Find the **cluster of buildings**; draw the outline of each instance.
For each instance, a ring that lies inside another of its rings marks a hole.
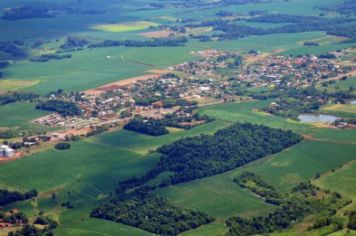
[[[56,127],[66,128],[77,129],[98,125],[100,122],[99,118],[93,117],[86,117],[88,118],[82,117],[64,117],[57,113],[53,113],[46,116],[41,117],[33,121],[33,123],[34,123],[47,126]]]
[[[272,86],[293,87],[307,87],[316,82],[346,74],[356,69],[351,66],[342,66],[337,64],[332,60],[320,58],[313,56],[302,56],[296,58],[276,55],[258,58],[251,63],[242,63],[240,55],[210,49],[193,53],[201,57],[197,60],[169,67],[170,73],[155,77],[136,81],[124,85],[106,86],[104,92],[96,94],[77,93],[52,95],[51,99],[59,99],[74,102],[82,111],[82,115],[75,117],[63,117],[56,113],[36,119],[36,123],[55,127],[72,128],[77,128],[93,127],[112,122],[124,122],[138,114],[145,117],[161,118],[167,114],[177,112],[180,106],[177,101],[206,101],[210,99],[223,102],[233,101],[238,97],[234,87],[236,83],[250,87],[268,87]],[[178,104],[168,105],[173,99]],[[179,77],[173,73],[177,71],[181,73]]]
[[[252,87],[259,87],[276,86],[282,84],[288,87],[308,87],[315,83],[326,79],[333,78],[346,74],[356,69],[349,66],[342,66],[338,65],[331,60],[319,58],[315,56],[303,56],[295,58],[283,56],[270,56],[245,66],[244,68],[238,76],[238,80],[251,84]]]

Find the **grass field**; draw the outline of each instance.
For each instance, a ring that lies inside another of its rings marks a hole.
[[[158,24],[153,22],[143,21],[139,21],[135,22],[120,23],[114,24],[100,24],[91,26],[90,29],[99,30],[105,31],[118,33],[123,32],[135,31],[142,30],[146,29],[152,26],[158,26]]]
[[[314,182],[314,183],[323,188],[332,190],[333,191],[338,191],[352,199],[356,199],[356,190],[354,182],[355,182],[356,176],[356,160],[345,165],[340,168],[336,168],[334,172],[330,172],[324,175],[319,179],[315,181]]]
[[[332,105],[327,105],[321,108],[322,112],[335,115],[341,117],[352,118],[356,118],[356,104],[330,104]]]
[[[0,91],[13,91],[17,90],[22,89],[33,86],[39,83],[41,81],[35,80],[0,80]]]

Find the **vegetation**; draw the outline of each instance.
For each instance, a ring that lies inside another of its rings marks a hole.
[[[349,229],[356,230],[356,212],[354,211],[350,213],[349,216],[349,220],[347,226]]]
[[[199,178],[214,175],[231,170],[237,167],[242,166],[252,161],[260,159],[268,155],[279,152],[300,142],[302,138],[290,131],[285,131],[278,129],[272,129],[265,126],[245,123],[246,124],[236,124],[224,129],[220,130],[213,135],[202,135],[194,137],[182,139],[171,144],[162,146],[157,150],[163,155],[155,168],[139,178],[135,177],[119,183],[119,187],[115,191],[119,193],[129,188],[141,185],[149,180],[166,171],[171,171],[175,173],[167,179],[162,180],[160,186],[162,187],[174,184],[185,182]]]
[[[0,189],[0,206],[2,206],[18,201],[23,201],[37,196],[37,192],[36,190],[32,190],[24,193],[21,193],[16,191],[14,192],[3,189]]]
[[[89,137],[103,133],[109,130],[109,127],[104,125],[105,126],[100,126],[96,127],[90,131],[88,132],[86,136]]]
[[[17,20],[31,18],[46,18],[53,17],[53,15],[45,8],[36,8],[29,6],[24,6],[22,7],[18,7],[7,9],[2,17],[3,20]]]
[[[40,96],[36,94],[31,92],[9,92],[11,93],[0,94],[0,105],[4,105],[20,101],[31,101],[39,97]]]
[[[202,225],[212,222],[214,219],[203,213],[187,209],[184,209],[174,206],[163,199],[158,197],[149,196],[142,199],[137,197],[131,198],[123,201],[115,200],[100,207],[95,209],[91,214],[91,216],[127,224],[131,226],[140,228],[153,233],[161,235],[177,235],[185,231],[196,228]]]
[[[145,119],[139,116],[137,116],[128,122],[124,127],[124,129],[130,130],[150,135],[155,136],[164,135],[169,133],[169,132],[166,127],[161,124],[161,122],[153,118]]]
[[[60,55],[56,54],[46,54],[42,55],[38,57],[32,58],[31,61],[36,62],[47,62],[51,60],[57,60],[70,59],[72,57],[71,54]]]
[[[58,150],[67,150],[71,148],[71,145],[68,143],[59,143],[55,145],[55,148]]]
[[[240,185],[239,186],[243,188],[247,188],[253,192],[255,194],[265,199],[266,202],[271,204],[280,205],[283,201],[283,196],[282,196],[276,191],[274,187],[270,185],[263,181],[261,177],[251,172],[244,172],[243,174],[233,180]]]
[[[171,47],[184,46],[187,41],[187,38],[183,37],[179,38],[156,38],[152,40],[141,41],[129,40],[122,41],[106,40],[102,42],[91,44],[87,47],[91,48],[112,47],[124,46],[122,47]]]
[[[57,100],[46,100],[48,101],[43,101],[39,103],[36,105],[36,109],[39,109],[48,111],[57,112],[62,115],[65,116],[72,116],[79,115],[83,112],[81,110],[75,103],[67,101]]]
[[[335,211],[350,203],[344,201],[342,196],[337,193],[322,192],[326,196],[322,199],[317,199],[315,190],[322,191],[309,183],[303,183],[292,190],[292,194],[273,212],[264,217],[258,217],[250,219],[247,219],[239,217],[232,217],[226,222],[229,228],[227,235],[239,235],[241,236],[246,235],[265,234],[287,228],[292,224],[301,220],[305,217],[311,214],[325,214],[332,216],[337,212]],[[317,228],[321,218],[317,218],[320,220],[314,225]]]

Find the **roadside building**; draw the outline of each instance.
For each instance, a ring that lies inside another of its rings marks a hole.
[[[8,146],[6,145],[1,145],[0,148],[0,157],[12,157],[15,153],[15,151]]]

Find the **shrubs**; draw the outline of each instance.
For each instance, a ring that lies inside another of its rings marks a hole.
[[[57,143],[59,144],[55,145],[55,149],[60,150],[67,150],[71,148],[71,145],[68,143]]]
[[[349,221],[347,226],[349,229],[356,230],[356,211],[354,211],[350,213],[349,216]]]
[[[244,172],[243,174],[233,180],[243,188],[247,188],[257,195],[265,199],[265,202],[275,205],[279,205],[283,202],[282,197],[275,189],[274,187],[270,185],[263,181],[261,177],[251,172]]]

